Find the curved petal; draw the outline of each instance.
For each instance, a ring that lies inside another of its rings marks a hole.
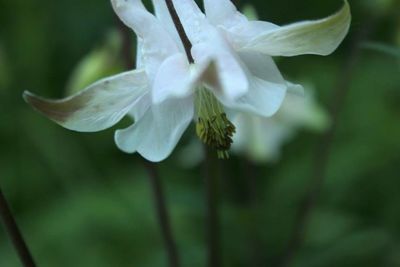
[[[213,62],[215,74],[218,80],[218,87],[213,89],[223,92],[229,99],[235,99],[243,95],[248,91],[249,83],[245,71],[238,58],[236,57],[234,52],[227,46],[220,46],[219,48],[217,44],[210,42],[208,43],[204,43],[194,46],[192,50],[193,57],[195,58],[196,62],[202,65],[208,65],[211,60]]]
[[[102,130],[111,127],[122,119],[141,99],[148,91],[147,77],[144,71],[130,71],[98,81],[92,85],[80,92],[67,98],[59,100],[49,100],[36,96],[29,92],[24,92],[23,97],[33,108],[60,125],[68,129],[83,132],[93,132]]]
[[[148,160],[155,162],[162,161],[170,155],[184,132],[193,118],[194,114],[194,108],[193,99],[190,97],[186,99],[172,100],[168,100],[159,105],[153,105],[151,109],[144,115],[144,117],[128,128],[116,131],[115,136],[115,141],[118,147],[123,151],[127,153],[132,153],[137,152]]]
[[[245,112],[247,112],[266,117],[269,117],[275,114],[279,109],[284,99],[286,93],[287,87],[283,84],[279,84],[273,83],[260,79],[254,76],[250,81],[250,89],[248,93],[234,101],[231,101],[223,98],[219,98],[222,103],[229,108]]]
[[[349,30],[351,19],[350,6],[346,0],[343,8],[338,12],[331,16],[321,20],[300,22],[285,26],[262,33],[258,36],[249,41],[243,49],[261,52],[273,56],[293,56],[307,54],[327,55],[333,52],[343,40]]]
[[[248,78],[250,82],[249,91],[241,97],[233,101],[228,100],[222,96],[217,96],[223,104],[229,108],[255,114],[266,117],[271,116],[277,112],[281,105],[285,97],[287,89],[287,83],[283,78],[271,57],[266,56],[259,53],[242,53],[239,54],[241,59],[248,69]]]
[[[154,104],[159,104],[169,98],[174,97],[183,98],[181,97],[186,97],[192,93],[195,86],[196,81],[192,79],[191,75],[190,66],[187,60],[186,55],[182,54],[177,54],[166,59],[160,67],[155,79],[153,88],[152,93],[152,99]]]
[[[162,62],[164,60],[171,55],[180,52],[176,44],[169,34],[158,20],[149,12],[145,8],[140,0],[112,0],[112,4],[115,11],[121,20],[129,27],[133,29],[140,39],[141,52],[140,50],[141,59],[141,63],[143,63],[145,67],[151,82],[154,78],[159,66]]]

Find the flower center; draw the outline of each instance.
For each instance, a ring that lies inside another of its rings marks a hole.
[[[196,125],[196,132],[201,141],[212,148],[217,150],[218,158],[224,159],[229,158],[228,150],[229,150],[233,141],[232,138],[235,131],[235,127],[228,119],[224,111],[222,106],[212,93],[203,87],[196,91],[196,107],[198,119]]]

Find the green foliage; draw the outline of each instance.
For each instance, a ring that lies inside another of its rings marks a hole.
[[[84,78],[75,76],[68,90],[76,90],[100,76],[113,73],[121,67],[118,59],[112,58],[116,64],[109,68],[103,44],[109,30],[117,28],[116,19],[108,1],[65,1],[1,0],[0,26],[0,183],[11,204],[32,251],[41,267],[165,266],[165,254],[154,212],[149,183],[139,157],[122,154],[113,144],[113,130],[91,134],[80,134],[64,130],[30,110],[21,97],[23,90],[29,89],[41,95],[52,97],[65,95],[68,82],[74,69],[83,58],[91,58],[83,64],[94,66]],[[395,41],[400,28],[397,12],[391,12],[377,24],[373,40],[386,46],[374,46],[389,53],[378,53],[370,49],[363,49],[338,124],[325,182],[315,211],[311,216],[304,245],[300,248],[293,267],[400,266],[400,168],[400,81],[398,59],[388,55],[400,46]],[[282,160],[274,165],[253,167],[256,178],[251,174],[243,159],[234,157],[223,163],[225,176],[220,183],[224,266],[253,266],[256,258],[261,258],[264,266],[273,266],[286,246],[301,199],[309,184],[316,146],[321,137],[315,133],[303,132],[284,148]],[[185,169],[180,166],[178,152],[159,166],[171,211],[174,228],[185,266],[196,267],[205,265],[204,211],[204,187],[201,167]],[[306,56],[280,59],[279,66],[286,77],[305,78],[314,85],[316,97],[327,107],[332,100],[333,90],[349,54],[350,43],[367,15],[362,8],[372,1],[350,1],[354,6],[354,23],[348,39],[336,53],[329,57]],[[327,14],[340,5],[339,1],[259,1],[242,0],[241,4],[252,4],[261,18],[280,24]],[[0,266],[16,267],[20,264],[2,227],[0,227]],[[256,207],[250,202],[255,191],[259,202]],[[113,47],[113,53],[118,54],[118,48]]]

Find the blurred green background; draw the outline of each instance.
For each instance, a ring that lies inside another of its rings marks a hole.
[[[93,134],[74,133],[61,128],[33,111],[22,99],[22,91],[27,90],[49,97],[60,97],[66,95],[78,63],[90,53],[101,53],[110,35],[119,31],[120,25],[108,1],[88,0],[0,0],[0,182],[39,266],[77,267],[136,266],[144,267],[165,266],[165,253],[156,220],[148,177],[139,156],[122,154],[113,143],[113,129]],[[299,267],[324,266],[400,266],[400,6],[398,0],[350,0],[353,16],[352,26],[348,37],[339,50],[329,57],[306,56],[279,59],[278,64],[285,76],[294,81],[306,80],[314,86],[317,99],[326,108],[332,101],[333,92],[349,57],[352,42],[368,21],[374,21],[352,75],[350,87],[339,120],[325,179],[320,197],[307,225],[305,239],[291,266]],[[288,243],[300,202],[310,185],[315,151],[320,139],[320,134],[301,131],[296,138],[284,146],[280,160],[274,163],[252,166],[250,171],[243,158],[235,157],[222,163],[224,176],[220,181],[220,206],[224,266],[276,266]],[[184,266],[205,266],[204,184],[201,166],[184,169],[179,161],[179,147],[170,158],[158,165],[167,196],[175,233]],[[278,0],[241,0],[239,6],[250,4],[255,7],[261,19],[283,24],[305,19],[321,18],[335,12],[343,3],[339,0]],[[4,230],[0,226],[0,267],[21,266]],[[113,66],[105,71],[115,73],[122,69],[122,58],[100,58],[100,65]],[[254,209],[252,183],[256,183],[258,203]],[[182,141],[180,147],[189,141],[194,132],[189,132]],[[119,45],[117,39],[105,46]]]

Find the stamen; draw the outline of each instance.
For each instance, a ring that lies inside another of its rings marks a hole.
[[[196,133],[202,142],[211,147],[217,150],[218,158],[223,159],[229,158],[228,150],[229,150],[233,141],[232,138],[235,131],[235,126],[230,122],[225,113],[222,106],[211,92],[204,88],[200,88],[197,92],[196,99],[196,105],[198,117],[196,127]]]

